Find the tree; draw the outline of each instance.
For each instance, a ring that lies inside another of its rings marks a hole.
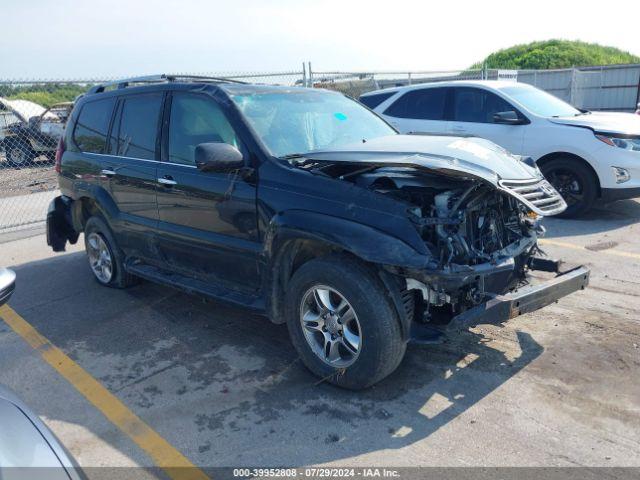
[[[515,46],[492,53],[483,61],[476,64],[471,68],[481,68],[486,64],[487,68],[514,69],[548,69],[598,65],[640,63],[640,57],[616,48],[578,41],[558,40],[548,40]]]

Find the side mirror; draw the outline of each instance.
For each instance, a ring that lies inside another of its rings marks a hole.
[[[9,299],[13,293],[15,286],[15,281],[16,277],[15,273],[11,270],[0,268],[0,306],[4,305]]]
[[[524,123],[522,119],[518,115],[515,111],[507,111],[495,113],[493,117],[494,123],[500,124],[515,125],[519,125]]]
[[[242,169],[245,165],[242,153],[232,145],[220,142],[213,142],[209,143],[203,143],[196,146],[195,151],[195,162],[198,169],[205,172],[225,173],[234,170]]]

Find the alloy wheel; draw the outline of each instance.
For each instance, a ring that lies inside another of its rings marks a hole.
[[[315,355],[325,363],[333,367],[342,368],[348,367],[355,362],[362,349],[362,332],[356,312],[343,295],[333,288],[322,285],[316,285],[307,290],[302,299],[300,310],[300,321],[305,338]]]
[[[547,179],[560,194],[569,207],[580,203],[584,200],[584,188],[580,179],[575,173],[568,169],[557,167],[545,172],[545,176]]]
[[[108,247],[102,236],[99,234],[94,232],[89,234],[87,241],[87,252],[91,268],[97,279],[102,283],[106,284],[110,282],[113,276],[113,261]]]

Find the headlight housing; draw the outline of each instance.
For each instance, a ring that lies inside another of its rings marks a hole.
[[[617,135],[600,133],[596,133],[595,136],[601,141],[608,145],[632,151],[636,151],[640,152],[640,136],[633,136]]]

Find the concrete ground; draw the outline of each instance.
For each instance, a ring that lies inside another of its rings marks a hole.
[[[52,254],[38,230],[29,239],[10,238],[0,245],[0,265],[14,267],[20,281],[10,307],[82,367],[171,444],[198,466],[301,466],[321,464],[348,466],[640,466],[640,203],[637,199],[599,208],[583,220],[544,220],[549,232],[543,248],[553,256],[588,265],[592,269],[591,286],[537,312],[509,321],[504,327],[482,326],[448,338],[439,346],[410,346],[403,364],[392,376],[365,392],[344,391],[318,381],[303,367],[288,339],[286,329],[248,312],[192,297],[148,282],[124,291],[100,287],[92,278],[81,246],[74,246],[65,254]],[[15,390],[46,422],[83,466],[153,466],[153,462],[133,441],[89,403],[6,324],[0,321],[0,382]]]

